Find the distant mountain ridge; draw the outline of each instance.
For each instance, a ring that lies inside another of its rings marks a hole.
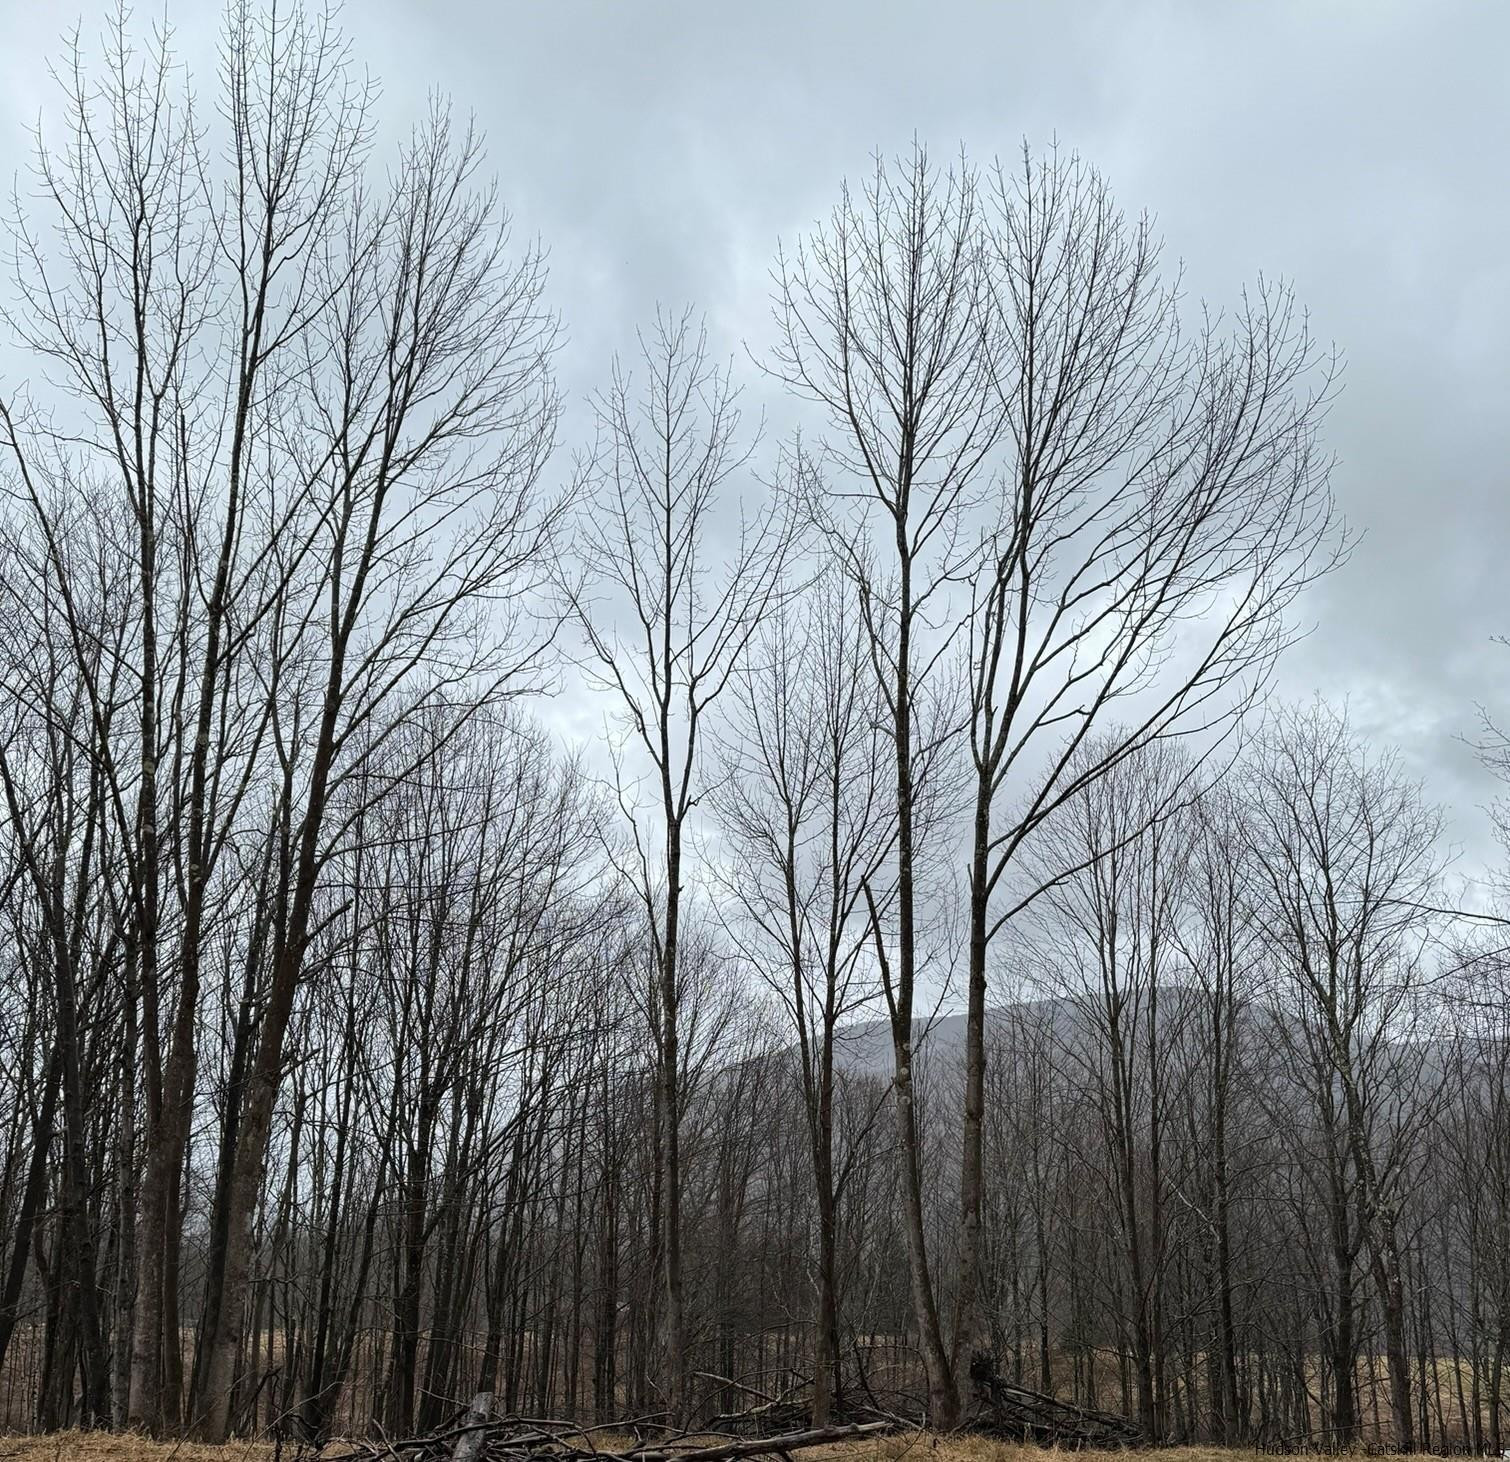
[[[836,1033],[836,1065],[850,1074],[890,1077],[894,1072],[891,1029],[888,1019],[880,1018],[841,1026]],[[915,1021],[914,1057],[932,1066],[957,1067],[963,1062],[967,1020],[965,1013],[952,1013]],[[1032,1012],[1046,1018],[1056,1035],[1067,1036],[1082,1023],[1071,999],[1051,997],[994,1007],[986,1011],[988,1039],[993,1026],[1003,1026]]]

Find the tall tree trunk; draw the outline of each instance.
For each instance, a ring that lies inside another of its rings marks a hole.
[[[977,1344],[985,1332],[980,1311],[981,1228],[983,1199],[983,1138],[985,1106],[987,985],[991,776],[983,772],[976,793],[968,896],[969,904],[968,982],[964,1061],[964,1087],[960,1176],[960,1247],[951,1355],[952,1367],[958,1372],[964,1346]]]
[[[36,1222],[46,1193],[48,1157],[51,1149],[63,1064],[60,1040],[55,1040],[44,1070],[41,1101],[34,1124],[30,1158],[20,1204],[16,1216],[10,1254],[0,1295],[0,1374],[4,1373],[4,1364],[20,1308],[28,1256],[32,1247]]]
[[[680,1069],[678,955],[682,849],[680,820],[670,815],[667,828],[667,884],[664,937],[659,970],[661,1030],[657,1089],[659,1106],[662,1165],[662,1255],[665,1307],[662,1316],[662,1348],[667,1409],[675,1426],[686,1422],[686,1350],[682,1256],[682,1180],[680,1138]]]

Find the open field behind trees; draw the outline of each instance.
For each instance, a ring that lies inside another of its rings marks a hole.
[[[422,1435],[486,1391],[502,1413],[610,1426],[653,1416],[690,1431],[757,1404],[796,1408],[813,1427],[868,1409],[956,1432],[980,1370],[1153,1442],[1503,1447],[1510,1331],[1510,970],[1498,915],[1454,910],[1438,807],[1337,705],[1275,701],[1274,668],[1306,626],[1305,592],[1348,561],[1323,428],[1340,367],[1286,287],[1234,280],[1225,312],[1186,301],[1150,220],[1069,152],[876,157],[801,236],[772,246],[770,318],[749,353],[801,432],[766,439],[740,393],[747,362],[683,308],[663,309],[603,372],[583,440],[565,441],[547,250],[505,213],[476,133],[438,101],[396,150],[380,147],[376,89],[329,13],[284,3],[229,6],[217,70],[190,83],[164,35],[122,13],[56,67],[59,96],[10,227],[7,345],[27,363],[0,396],[0,1427],[52,1435],[8,1444],[16,1455],[217,1456],[193,1444]],[[569,742],[545,699],[563,688],[609,727],[604,744]],[[928,1440],[914,1450],[987,1462],[1010,1448]],[[1486,725],[1482,755],[1503,774],[1508,742]]]

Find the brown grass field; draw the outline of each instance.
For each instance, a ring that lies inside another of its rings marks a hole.
[[[218,1447],[189,1442],[157,1442],[136,1436],[72,1431],[45,1435],[0,1435],[0,1458],[7,1462],[185,1462],[272,1462],[276,1454],[272,1444],[241,1441]],[[944,1438],[914,1434],[830,1445],[803,1452],[804,1462],[1129,1462],[1126,1452],[1088,1450],[1064,1452],[970,1436]],[[1209,1447],[1156,1448],[1160,1462],[1273,1462],[1269,1455],[1255,1451]],[[296,1448],[285,1445],[281,1457],[291,1462],[299,1455]],[[605,1449],[605,1458],[615,1455]]]

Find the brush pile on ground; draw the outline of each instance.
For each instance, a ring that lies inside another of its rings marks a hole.
[[[707,1430],[744,1438],[760,1438],[772,1441],[787,1435],[813,1430],[810,1408],[803,1399],[778,1398],[743,1410],[713,1416],[709,1420]],[[914,1397],[894,1397],[894,1410],[883,1409],[880,1404],[863,1404],[852,1398],[837,1399],[831,1404],[828,1425],[864,1435],[888,1431],[917,1431],[925,1426],[924,1409]]]
[[[585,1429],[573,1423],[494,1416],[491,1395],[481,1394],[457,1421],[428,1436],[412,1439],[340,1444],[342,1451],[318,1453],[319,1462],[606,1462],[735,1462],[739,1459],[772,1456],[785,1459],[803,1449],[876,1435],[895,1429],[891,1420],[812,1427],[777,1435],[744,1436],[711,1434],[706,1428],[693,1434],[665,1434],[627,1450],[594,1446],[593,1435],[641,1430],[630,1422]]]
[[[992,1355],[982,1351],[973,1358],[970,1370],[972,1393],[967,1402],[962,1431],[988,1437],[1072,1449],[1116,1449],[1145,1444],[1140,1428],[1122,1415],[1083,1408],[1003,1378]],[[710,1425],[721,1431],[769,1439],[774,1444],[782,1434],[802,1431],[809,1423],[803,1401],[784,1398],[757,1407],[712,1418]],[[870,1396],[871,1404],[857,1404],[852,1394],[833,1406],[832,1421],[851,1426],[889,1426],[894,1430],[917,1430],[927,1425],[921,1399],[903,1395]]]
[[[1005,1439],[1026,1441],[1072,1449],[1109,1449],[1141,1445],[1145,1440],[1139,1427],[1122,1415],[1083,1408],[1008,1381],[998,1372],[994,1357],[982,1351],[971,1360],[970,1375],[974,1391],[974,1405],[967,1424],[972,1431]]]
[[[915,1429],[904,1408],[887,1412],[878,1405],[838,1404],[828,1425],[813,1427],[801,1403],[786,1398],[716,1417],[694,1433],[669,1433],[648,1422],[624,1422],[585,1428],[570,1422],[495,1416],[492,1396],[484,1392],[453,1422],[430,1435],[411,1439],[340,1444],[342,1451],[317,1453],[319,1462],[605,1462],[736,1462],[744,1458],[773,1457],[791,1462],[794,1454],[805,1449]],[[964,1429],[979,1435],[1073,1449],[1129,1447],[1144,1441],[1138,1426],[1119,1415],[1082,1408],[1009,1382],[999,1374],[993,1356],[978,1354],[970,1367],[973,1397]],[[594,1438],[628,1431],[641,1439],[630,1450],[595,1445]]]

